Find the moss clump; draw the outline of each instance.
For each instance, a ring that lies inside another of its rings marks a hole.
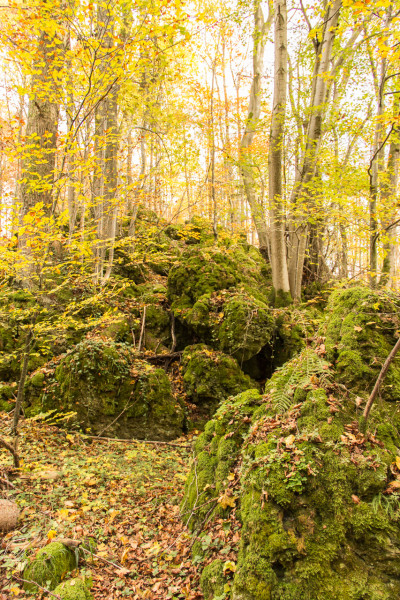
[[[0,410],[7,412],[11,411],[14,406],[17,392],[17,386],[14,386],[6,384],[0,384]]]
[[[243,438],[247,431],[251,421],[250,417],[256,408],[264,401],[257,389],[250,389],[233,398],[229,398],[217,411],[213,420],[209,421],[195,443],[195,464],[192,469],[185,486],[185,495],[182,505],[182,514],[190,529],[195,529],[202,521],[209,511],[211,504],[207,503],[215,498],[227,484],[227,478],[238,457]]]
[[[329,312],[325,343],[328,359],[334,363],[338,380],[359,393],[363,394],[371,391],[375,381],[384,362],[396,342],[395,333],[400,325],[398,316],[400,307],[398,299],[386,293],[371,290],[365,287],[358,286],[343,290],[337,290],[331,295],[328,305]],[[387,400],[397,400],[400,396],[400,359],[398,355],[391,365],[381,388],[381,396]]]
[[[221,350],[232,355],[240,362],[246,361],[258,354],[263,347],[271,342],[274,329],[274,319],[267,305],[251,296],[241,293],[237,293],[228,298],[223,307],[223,319],[221,325],[218,330],[218,338]]]
[[[55,588],[54,593],[59,596],[63,600],[93,600],[93,596],[90,592],[86,582],[81,579],[75,578],[70,580],[63,582]]]
[[[356,407],[352,397],[334,382],[334,374],[322,358],[309,348],[273,375],[261,401],[242,401],[249,391],[222,404],[197,441],[195,448],[195,463],[188,478],[183,506],[188,505],[193,512],[191,518],[192,528],[206,520],[221,518],[221,512],[234,510],[241,523],[241,536],[232,591],[234,600],[296,600],[303,597],[312,600],[356,600],[400,597],[400,495],[391,481],[400,481],[400,471],[396,462],[400,444],[400,412],[387,402],[378,403],[369,425],[374,434],[359,432],[356,417]],[[214,497],[216,506],[212,512],[209,508]],[[226,502],[227,498],[235,498],[233,503]],[[209,512],[204,511],[205,501]]]
[[[221,290],[228,290],[241,287],[256,298],[267,303],[269,288],[269,278],[265,263],[256,249],[246,251],[243,246],[238,245],[227,248],[210,247],[204,248],[194,248],[183,253],[178,264],[172,267],[168,276],[168,298],[172,304],[172,308],[177,316],[181,315],[186,309],[191,309],[198,300],[206,294],[210,295]]]
[[[204,407],[209,418],[220,401],[230,396],[235,396],[239,393],[256,386],[249,377],[243,373],[235,359],[220,352],[214,351],[210,347],[203,344],[199,344],[186,347],[182,359],[183,379],[186,393],[193,402]]]
[[[76,557],[74,552],[59,542],[52,542],[38,552],[31,562],[25,569],[23,578],[27,581],[24,585],[26,591],[36,592],[38,589],[35,583],[52,590],[59,584],[66,574],[75,569],[77,565]]]
[[[170,382],[165,372],[135,357],[130,346],[97,339],[91,339],[80,343],[62,358],[42,394],[30,411],[57,409],[61,411],[75,411],[81,426],[99,434],[103,431],[108,435],[126,438],[135,437],[142,439],[172,439],[182,434],[183,425],[183,410],[172,394]]]
[[[224,573],[224,564],[222,560],[215,560],[204,568],[201,576],[200,583],[205,600],[212,600],[217,597],[223,597],[226,580]]]

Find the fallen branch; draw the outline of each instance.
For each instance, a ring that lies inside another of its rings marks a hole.
[[[127,439],[113,438],[101,436],[95,436],[84,434],[80,434],[82,438],[87,438],[95,440],[114,442],[126,443],[131,444],[129,443],[144,444],[167,445],[183,449],[188,449],[192,447],[188,445],[182,445],[164,441],[143,440],[135,439]]]
[[[183,351],[177,351],[175,352],[166,353],[162,354],[158,354],[150,356],[144,355],[143,358],[150,362],[152,361],[159,362],[157,361],[168,360],[175,360],[181,358]]]
[[[365,428],[370,412],[372,406],[387,372],[390,365],[393,361],[400,347],[400,338],[399,338],[390,353],[382,367],[372,392],[368,400],[363,413],[363,427]]]
[[[10,444],[0,437],[0,446],[1,446],[7,449],[12,454],[14,462],[14,467],[18,469],[20,466],[20,459],[18,454],[15,448]]]
[[[146,306],[145,304],[143,311],[142,323],[139,341],[138,346],[138,350],[140,353],[142,345],[144,337],[145,332],[146,314]]]
[[[27,580],[22,578],[17,577],[16,575],[12,574],[12,578],[20,582],[24,583],[28,583],[36,586],[41,590],[45,592],[58,600],[62,600],[60,595],[52,592],[48,589],[44,587],[43,587],[36,582],[31,580]]]

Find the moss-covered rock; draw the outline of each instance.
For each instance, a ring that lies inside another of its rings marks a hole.
[[[38,591],[38,587],[34,584],[36,583],[43,587],[54,590],[64,577],[70,572],[75,569],[77,565],[77,561],[75,553],[70,549],[59,542],[52,542],[39,551],[33,558],[24,571],[23,578],[27,581],[24,585],[26,590],[33,592]]]
[[[88,428],[96,434],[114,435],[125,438],[136,437],[140,439],[171,439],[182,434],[183,426],[183,410],[172,394],[170,382],[164,371],[136,358],[130,346],[100,339],[93,339],[83,341],[66,354],[47,376],[46,386],[38,399],[31,405],[30,412],[54,409],[65,412],[75,410],[79,422],[84,429]]]
[[[17,391],[17,385],[3,384],[0,383],[0,410],[7,412],[11,411],[15,404],[16,397]]]
[[[222,290],[228,290],[240,287],[262,301],[267,301],[270,285],[269,274],[264,261],[261,256],[255,248],[245,250],[244,246],[238,245],[227,249],[218,247],[196,248],[188,250],[182,254],[178,263],[172,267],[168,277],[168,297],[172,304],[172,308],[178,317],[185,309],[191,309],[202,296]]]
[[[262,348],[271,342],[272,337],[274,330],[274,319],[269,308],[264,302],[257,300],[253,297],[243,293],[236,293],[228,297],[223,307],[223,316],[217,334],[221,350],[232,355],[241,363],[248,360],[260,352]]]
[[[267,386],[265,396],[254,396],[251,390],[222,404],[195,444],[195,462],[186,485],[183,513],[190,515],[189,527],[193,528],[234,511],[241,521],[241,534],[231,596],[233,600],[335,600],[388,599],[400,596],[400,495],[397,490],[400,483],[400,470],[396,458],[400,453],[400,413],[391,403],[381,402],[371,416],[370,433],[363,434],[358,428],[356,406],[353,397],[336,384],[328,363],[310,347],[273,375]]]
[[[195,443],[196,466],[191,471],[185,486],[185,495],[182,505],[182,517],[188,516],[188,525],[190,529],[195,529],[209,511],[211,501],[216,498],[227,482],[227,478],[238,457],[243,439],[251,422],[251,416],[257,407],[262,404],[263,399],[258,390],[250,389],[233,398],[229,398],[217,411],[213,420],[209,421]]]
[[[182,367],[185,390],[190,400],[204,409],[206,415],[210,418],[220,401],[230,396],[235,396],[241,392],[255,387],[255,383],[248,376],[243,373],[235,359],[220,352],[212,350],[209,346],[201,344],[186,347],[182,357]]]
[[[90,591],[90,587],[87,582],[86,582],[81,579],[75,578],[63,582],[54,589],[54,594],[59,596],[63,600],[93,600],[93,596]]]
[[[400,303],[397,297],[386,292],[378,292],[362,286],[336,291],[331,295],[328,305],[328,322],[326,332],[326,348],[328,359],[334,363],[338,380],[358,393],[367,394],[371,391],[383,364],[390,352],[396,341],[395,334],[399,327],[400,321],[399,317]],[[382,397],[388,400],[396,400],[400,398],[400,356],[397,356],[390,367],[380,391]]]
[[[224,574],[224,565],[223,560],[217,559],[205,567],[201,575],[200,584],[205,600],[213,600],[218,597],[223,598],[226,581]]]

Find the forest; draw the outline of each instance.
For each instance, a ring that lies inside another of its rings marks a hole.
[[[0,599],[117,600],[393,600],[400,597],[400,403],[400,16],[399,0],[32,0],[5,0],[0,7],[0,594]]]

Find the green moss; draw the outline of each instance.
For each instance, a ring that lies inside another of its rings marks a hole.
[[[30,583],[25,583],[25,589],[28,591],[39,591],[35,583],[52,590],[59,584],[66,574],[75,569],[77,565],[76,557],[74,552],[59,542],[52,542],[38,552],[31,562],[25,569],[23,578]]]
[[[328,322],[326,332],[326,347],[328,359],[334,363],[338,380],[362,394],[367,394],[371,391],[382,365],[396,341],[394,334],[397,328],[397,316],[399,309],[398,299],[386,293],[371,290],[365,287],[358,286],[343,290],[337,290],[331,295],[328,305]],[[381,390],[382,397],[388,400],[399,398],[400,393],[400,357],[397,357],[389,369]]]
[[[200,580],[200,584],[205,600],[212,600],[217,597],[224,597],[224,589],[226,581],[223,570],[224,564],[222,560],[215,560],[204,568]]]
[[[86,582],[80,579],[76,578],[63,582],[54,589],[54,594],[59,596],[63,600],[93,600],[93,596],[90,592]]]
[[[221,350],[232,355],[240,362],[246,361],[259,353],[264,346],[271,342],[274,329],[274,319],[268,306],[264,303],[246,294],[237,293],[228,298],[224,305],[223,312],[223,319],[217,334]]]
[[[400,593],[400,569],[398,559],[400,551],[400,503],[397,492],[387,495],[388,482],[398,476],[394,459],[398,455],[399,429],[398,411],[389,403],[378,402],[371,423],[375,435],[364,436],[357,430],[356,407],[352,395],[341,394],[326,363],[309,348],[276,373],[268,383],[264,401],[254,403],[251,410],[243,395],[222,403],[213,420],[207,426],[199,445],[202,457],[197,463],[198,478],[208,465],[205,502],[228,491],[236,497],[236,515],[242,521],[241,536],[232,593],[237,600],[297,600],[304,597],[310,600],[357,600],[399,597]],[[239,474],[240,483],[229,489],[228,476],[232,470]],[[201,518],[218,519],[222,509],[201,513]],[[289,403],[277,400],[291,388],[293,388]],[[247,421],[240,409],[243,400]],[[192,492],[190,485],[186,490],[187,497]],[[192,485],[195,480],[191,469]],[[194,523],[197,510],[194,506]]]
[[[183,378],[185,390],[192,402],[204,407],[205,414],[210,417],[220,401],[232,395],[234,396],[243,391],[255,387],[254,382],[242,372],[236,360],[231,357],[215,351],[203,344],[186,347],[182,357]]]
[[[48,384],[34,404],[36,409],[39,405],[42,411],[53,409],[61,411],[75,411],[81,426],[98,434],[107,430],[107,434],[125,438],[136,437],[140,439],[170,439],[181,435],[183,426],[183,409],[173,396],[169,379],[162,369],[158,369],[140,359],[136,358],[130,347],[126,345],[97,339],[81,342],[60,360],[51,378],[48,374]]]

